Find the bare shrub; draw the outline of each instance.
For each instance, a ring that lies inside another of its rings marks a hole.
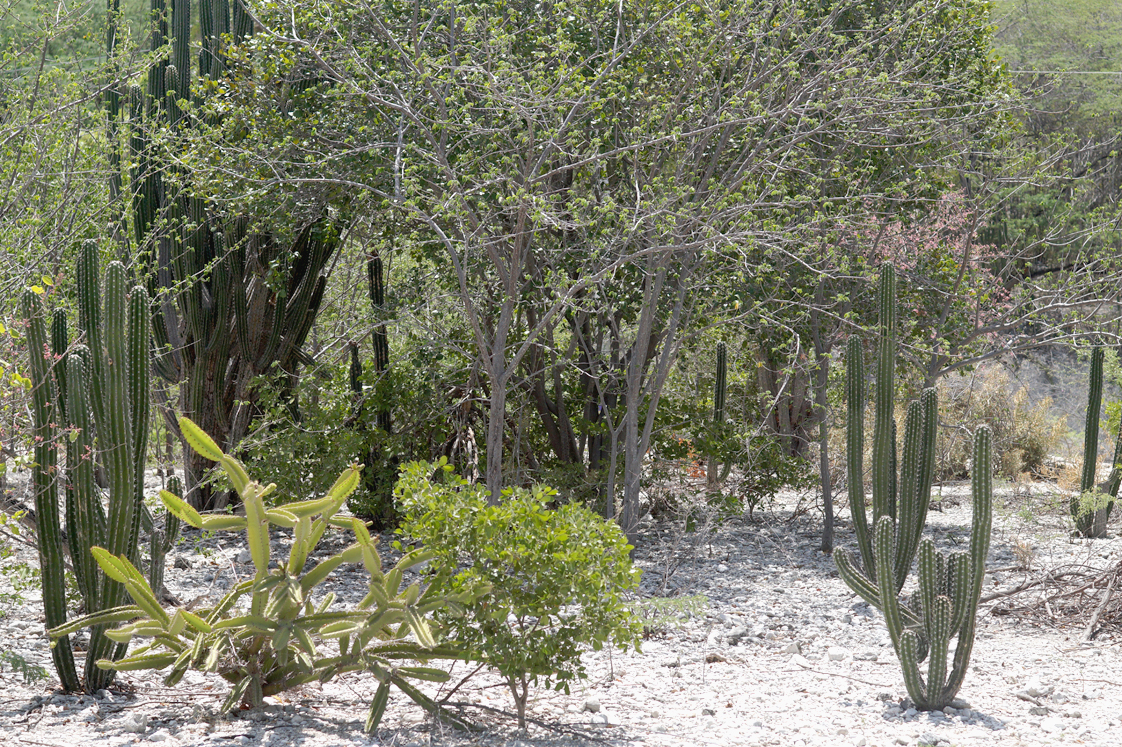
[[[1059,446],[1066,432],[1066,418],[1051,416],[1051,398],[1031,403],[1027,387],[1015,388],[1007,372],[999,366],[990,366],[979,370],[969,378],[945,379],[939,383],[940,423],[983,422],[992,429],[995,464],[998,472],[1010,478],[1017,478],[1026,473],[1040,476],[1046,457]],[[940,427],[940,479],[964,477],[969,473],[970,434],[953,428]]]

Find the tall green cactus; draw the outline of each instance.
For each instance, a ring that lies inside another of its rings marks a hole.
[[[716,437],[725,420],[725,407],[727,388],[727,344],[723,341],[719,341],[716,347],[716,366],[713,399],[714,403],[713,418],[714,434]],[[707,471],[707,487],[711,490],[716,490],[727,477],[731,467],[731,463],[726,463],[722,471],[719,471],[719,458],[715,453],[711,453],[708,458]]]
[[[910,403],[905,423],[904,450],[898,477],[894,412],[895,328],[895,269],[887,263],[882,269],[878,286],[879,331],[872,476],[873,514],[871,523],[866,517],[863,466],[865,391],[863,356],[859,339],[851,338],[847,348],[847,388],[849,427],[847,438],[848,496],[862,563],[858,570],[844,550],[835,554],[839,570],[851,587],[859,581],[864,588],[877,582],[876,562],[870,527],[876,527],[883,517],[890,518],[898,540],[893,558],[895,577],[900,591],[912,565],[926,519],[934,475],[937,419],[937,399],[934,389],[925,389],[919,400]]]
[[[54,314],[51,350],[46,347],[42,305],[33,293],[25,294],[24,313],[28,321],[31,368],[36,389],[37,452],[35,474],[40,527],[38,538],[44,579],[44,604],[48,627],[65,618],[65,583],[61,573],[62,540],[57,506],[58,442],[53,431],[55,421],[63,423],[73,436],[67,440],[65,465],[67,538],[77,586],[87,612],[113,608],[124,600],[122,584],[104,575],[90,557],[90,548],[99,544],[137,561],[149,414],[148,385],[149,302],[146,290],[139,286],[126,293],[126,267],[114,261],[105,272],[103,309],[97,246],[89,241],[82,248],[78,263],[78,293],[81,334],[88,344],[69,347],[64,314]],[[98,668],[95,663],[100,658],[118,659],[125,649],[104,636],[101,628],[93,628],[82,681],[77,679],[68,642],[60,642],[52,653],[64,689],[93,692],[110,684],[115,672]],[[94,465],[99,459],[109,475],[108,513],[102,505],[101,493],[94,484]]]
[[[263,376],[294,373],[299,365],[310,360],[301,350],[323,298],[327,266],[339,242],[339,228],[324,215],[286,242],[237,215],[218,215],[184,188],[190,176],[161,158],[158,132],[171,139],[198,125],[179,104],[192,96],[191,0],[151,0],[151,50],[158,53],[147,77],[147,89],[130,91],[129,121],[133,224],[136,247],[146,258],[150,293],[158,301],[151,310],[157,354],[155,369],[162,378],[181,385],[181,408],[223,447],[232,451],[248,431],[257,398],[255,385]],[[242,43],[252,31],[254,25],[241,0],[200,0],[197,4],[202,48],[198,56],[197,76],[217,80],[225,74],[225,45]],[[196,508],[222,508],[231,495],[214,489],[205,478],[214,463],[185,447],[187,495]],[[111,28],[120,21],[112,11],[107,19]]]
[[[389,368],[389,353],[385,293],[385,272],[382,258],[373,251],[367,261],[369,296],[376,319],[372,340],[376,375],[374,424],[378,433],[374,434],[364,458],[363,483],[365,490],[362,495],[351,500],[350,507],[353,512],[371,524],[377,531],[394,528],[399,520],[393,496],[393,487],[397,480],[398,458],[384,446],[386,438],[392,431],[392,412],[390,404],[390,381],[385,375]],[[352,370],[361,374],[361,366],[357,357],[357,347],[352,347]],[[356,421],[362,429],[366,427],[361,416],[362,400],[356,394],[360,410]]]
[[[861,560],[860,568],[845,549],[834,553],[840,576],[857,594],[883,612],[904,673],[906,687],[917,708],[938,709],[947,706],[962,685],[973,642],[975,616],[989,543],[992,508],[992,468],[990,431],[983,426],[976,432],[974,458],[974,520],[970,554],[945,556],[937,552],[931,539],[921,539],[933,482],[937,413],[936,394],[930,388],[909,405],[904,431],[904,449],[897,474],[896,431],[893,416],[895,337],[895,273],[890,264],[882,268],[878,290],[880,322],[872,480],[874,513],[870,523],[866,515],[863,464],[865,391],[863,356],[860,341],[852,337],[847,346],[848,447],[849,499]],[[918,550],[919,591],[903,604],[899,597]],[[947,662],[950,638],[958,637],[953,664],[948,673]],[[917,664],[930,656],[926,680],[920,673]]]
[[[42,305],[37,295],[26,289],[22,299],[22,313],[28,324],[29,367],[34,385],[32,391],[34,458],[32,481],[37,522],[37,541],[40,565],[45,622],[49,629],[66,621],[66,610],[62,531],[59,517],[57,402],[55,382],[51,369],[56,365],[48,342],[46,326],[41,314]],[[59,640],[51,650],[52,661],[65,691],[81,689],[68,636]]]
[[[1084,537],[1092,538],[1105,536],[1107,522],[1117,495],[1122,476],[1122,425],[1120,428],[1115,448],[1110,479],[1101,485],[1096,485],[1100,415],[1102,404],[1104,349],[1096,346],[1092,354],[1084,438],[1084,454],[1079,495],[1070,499],[1070,511],[1074,521],[1077,533]]]

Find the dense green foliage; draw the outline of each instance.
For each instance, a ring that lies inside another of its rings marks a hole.
[[[488,505],[485,489],[458,478],[444,459],[435,464],[413,463],[405,465],[395,491],[404,518],[399,532],[418,541],[433,558],[426,572],[435,582],[455,593],[486,587],[487,593],[467,604],[463,613],[452,610],[437,616],[447,625],[453,642],[464,647],[470,658],[483,662],[502,675],[516,701],[520,725],[525,727],[525,711],[530,685],[541,684],[568,691],[570,683],[585,675],[580,656],[586,645],[596,650],[607,644],[624,648],[637,645],[643,626],[628,606],[626,595],[638,587],[639,571],[633,568],[628,556],[630,548],[618,526],[571,502],[552,510],[546,506],[557,494],[544,486],[506,491],[500,505]]]

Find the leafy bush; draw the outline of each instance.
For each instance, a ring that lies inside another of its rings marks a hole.
[[[491,590],[467,605],[463,615],[447,608],[437,612],[437,619],[446,624],[453,641],[467,650],[469,657],[495,668],[507,682],[516,703],[520,725],[524,726],[529,685],[541,684],[567,691],[570,683],[585,674],[579,655],[586,645],[598,650],[607,642],[624,648],[638,645],[643,623],[633,616],[624,595],[637,588],[640,573],[629,561],[629,545],[617,525],[572,502],[550,511],[545,505],[557,494],[551,488],[507,489],[502,504],[489,506],[484,486],[467,484],[442,458],[436,465],[418,462],[405,465],[395,491],[403,519],[399,532],[422,543],[433,558],[428,571],[435,583],[457,594],[486,586]]]
[[[428,616],[435,610],[470,600],[472,591],[464,584],[456,595],[440,595],[432,584],[424,591],[417,582],[401,590],[402,572],[433,557],[429,550],[408,553],[385,574],[375,545],[361,520],[336,515],[360,480],[357,466],[346,470],[323,498],[267,509],[263,499],[273,488],[249,479],[239,461],[223,454],[212,440],[190,420],[179,418],[185,439],[203,456],[220,463],[245,505],[246,516],[200,515],[189,504],[165,490],[159,495],[169,511],[191,526],[207,530],[244,531],[256,573],[253,579],[238,584],[215,606],[194,611],[162,608],[151,586],[128,559],[95,546],[92,553],[107,575],[126,587],[135,604],[89,615],[48,631],[53,640],[88,626],[122,623],[105,635],[123,643],[136,636],[154,639],[120,661],[98,660],[98,667],[123,670],[172,668],[164,682],[171,688],[190,668],[216,672],[234,686],[222,707],[225,713],[238,705],[261,706],[263,698],[315,680],[326,681],[346,671],[369,671],[380,681],[366,720],[366,731],[376,728],[387,703],[391,683],[427,710],[457,722],[407,680],[446,681],[449,675],[443,670],[400,663],[463,657],[459,647],[437,644]],[[313,589],[343,563],[363,563],[370,576],[368,595],[352,610],[332,610],[334,593],[313,603]],[[302,572],[306,562],[329,526],[353,530],[358,542]],[[294,537],[287,563],[270,562],[270,525],[292,528]]]

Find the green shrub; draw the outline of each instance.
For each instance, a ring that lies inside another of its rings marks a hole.
[[[453,642],[466,648],[471,658],[497,670],[507,683],[516,703],[520,724],[524,726],[529,685],[540,685],[568,691],[569,683],[585,675],[579,656],[586,645],[598,650],[606,643],[625,648],[638,645],[643,625],[632,613],[624,595],[637,588],[640,572],[629,562],[630,547],[617,525],[572,502],[550,511],[546,506],[556,493],[546,486],[505,491],[503,503],[489,506],[484,486],[467,484],[443,459],[435,465],[417,462],[406,465],[394,492],[403,518],[399,532],[422,543],[426,551],[434,556],[428,571],[436,583],[454,594],[485,586],[491,589],[458,614],[448,609],[438,612],[437,619],[445,624]]]

